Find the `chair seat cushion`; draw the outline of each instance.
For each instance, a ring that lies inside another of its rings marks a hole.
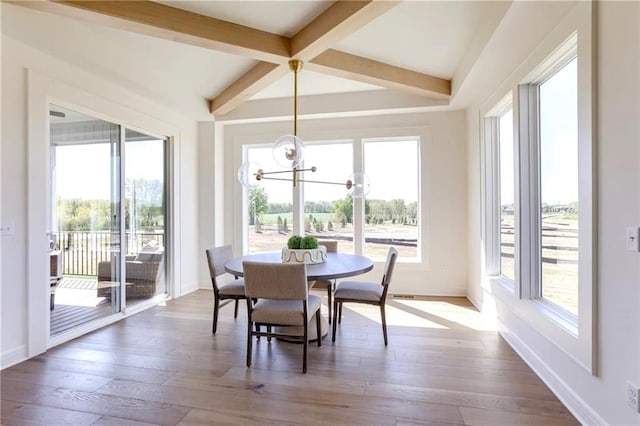
[[[225,284],[219,288],[219,294],[227,296],[245,296],[245,287],[243,279],[237,279]]]
[[[334,296],[335,299],[348,299],[372,301],[380,301],[383,293],[383,286],[378,283],[355,281],[344,281],[339,283],[335,291]]]
[[[285,300],[259,299],[254,306],[252,314],[252,321],[259,323],[268,323],[282,325],[289,325],[300,326],[304,325],[303,310],[303,305],[302,300]],[[309,319],[320,308],[321,300],[319,296],[308,295],[308,311]]]

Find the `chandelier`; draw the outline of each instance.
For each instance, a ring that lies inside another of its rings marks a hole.
[[[316,167],[303,168],[299,167],[304,158],[305,148],[303,142],[297,135],[298,84],[298,74],[304,64],[299,60],[292,60],[288,62],[290,70],[294,73],[294,88],[293,134],[280,136],[275,142],[272,148],[272,152],[274,159],[278,165],[282,166],[286,170],[272,171],[264,171],[258,164],[248,161],[242,164],[238,170],[237,177],[241,184],[246,187],[252,187],[258,185],[260,181],[268,180],[291,181],[294,188],[301,182],[344,186],[354,198],[364,198],[370,190],[370,183],[365,173],[354,173],[344,182],[337,182],[301,179],[300,174],[304,172],[316,172]],[[291,177],[277,177],[274,175],[282,175],[291,173]]]

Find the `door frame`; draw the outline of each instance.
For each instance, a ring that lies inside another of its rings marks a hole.
[[[176,267],[179,251],[177,243],[180,239],[178,200],[176,191],[179,173],[179,128],[152,117],[144,113],[92,93],[93,87],[85,90],[71,86],[38,73],[31,69],[27,69],[28,98],[27,103],[27,179],[27,269],[26,273],[27,335],[27,357],[30,358],[44,352],[50,348],[153,306],[161,299],[174,297],[178,271]],[[166,274],[167,296],[159,296],[123,310],[119,313],[84,324],[50,338],[50,318],[49,301],[50,297],[48,236],[51,231],[50,148],[49,107],[52,103],[125,126],[139,129],[168,138],[165,166],[168,178],[166,184],[166,230],[168,242],[166,253]]]

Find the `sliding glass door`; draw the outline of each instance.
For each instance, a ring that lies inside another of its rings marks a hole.
[[[165,276],[165,176],[166,140],[135,131],[110,122],[55,105],[50,105],[50,117],[52,232],[50,241],[51,277],[50,336],[54,336],[91,321],[120,312],[127,306],[166,293]]]

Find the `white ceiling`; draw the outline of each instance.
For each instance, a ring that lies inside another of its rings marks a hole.
[[[252,59],[105,27],[1,2],[2,10],[2,33],[17,40],[98,75],[102,75],[144,95],[170,102],[197,120],[211,119],[205,101],[214,97],[257,63]],[[469,1],[405,1],[338,43],[336,49],[423,73],[451,79],[464,59],[476,33],[491,6],[491,2]],[[168,2],[161,3],[290,37],[328,7],[332,2],[320,1],[208,1]],[[300,96],[377,90],[381,87],[307,71],[303,69],[299,81]],[[293,76],[289,75],[252,97],[257,100],[292,96]]]

